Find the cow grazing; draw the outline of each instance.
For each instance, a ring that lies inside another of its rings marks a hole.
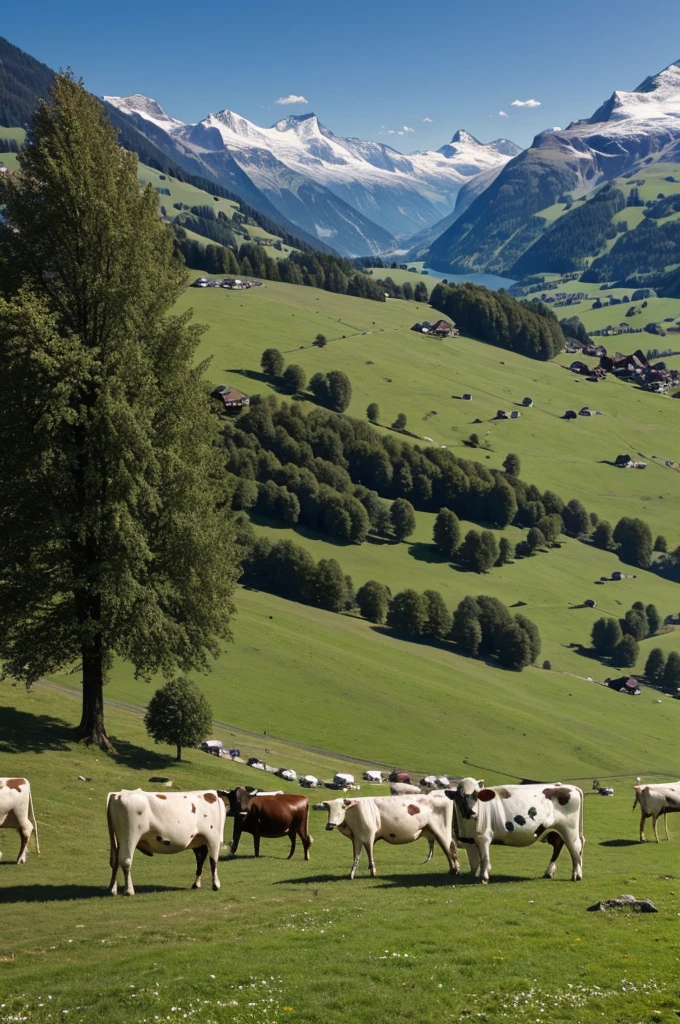
[[[472,872],[486,884],[491,870],[489,855],[491,843],[519,847],[528,846],[539,840],[550,842],[554,853],[543,877],[553,878],[556,868],[556,863],[564,844],[572,857],[572,880],[577,881],[582,878],[583,826],[583,792],[576,787],[541,783],[486,788],[484,782],[465,777],[455,789],[445,791],[455,808],[455,833],[458,840],[466,845]]]
[[[231,850],[232,856],[236,854],[242,833],[253,834],[255,858],[260,856],[260,838],[279,838],[289,836],[291,847],[288,859],[292,858],[295,850],[297,836],[301,839],[304,851],[304,860],[310,860],[309,851],[313,841],[308,832],[309,801],[305,796],[280,793],[269,795],[252,795],[242,786],[224,794],[229,806],[228,815],[234,818],[233,840]]]
[[[226,811],[225,804],[216,791],[152,793],[136,789],[110,793],[107,798],[107,819],[110,839],[111,895],[118,893],[117,873],[120,865],[124,874],[126,895],[135,894],[130,872],[135,849],[148,856],[178,853],[192,848],[196,858],[196,876],[192,888],[200,889],[203,864],[209,854],[212,876],[212,887],[216,892],[220,887],[217,871],[220,849],[223,839]]]
[[[422,836],[438,843],[444,852],[452,872],[458,873],[460,869],[455,841],[452,837],[452,815],[450,805],[443,794],[394,795],[385,797],[369,797],[356,799],[340,798],[317,805],[318,809],[328,810],[329,816],[326,828],[329,832],[337,827],[341,833],[352,840],[354,855],[350,878],[355,876],[362,848],[367,852],[371,876],[375,878],[374,843],[381,839],[393,845],[402,845],[416,841]]]
[[[40,854],[37,825],[33,807],[30,785],[26,778],[0,778],[0,828],[7,829],[13,829],[19,832],[21,837],[21,844],[16,864],[26,863],[27,852],[30,838],[35,829],[36,852]]]
[[[633,806],[633,811],[639,802],[641,811],[640,830],[640,842],[644,842],[646,838],[644,832],[646,819],[651,817],[655,839],[658,844],[657,822],[660,815],[664,816],[665,836],[669,840],[667,820],[667,814],[680,811],[680,782],[666,784],[640,785],[635,786],[635,798]]]

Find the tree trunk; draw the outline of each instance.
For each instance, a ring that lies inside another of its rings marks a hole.
[[[82,716],[76,733],[77,737],[89,744],[95,744],[104,750],[116,753],[107,735],[104,723],[104,706],[103,689],[104,679],[102,646],[100,637],[96,637],[94,642],[83,648],[82,657],[82,681],[83,693]]]
[[[176,754],[176,759],[179,763],[181,760],[181,752],[182,748],[179,742],[176,746],[177,756]]]

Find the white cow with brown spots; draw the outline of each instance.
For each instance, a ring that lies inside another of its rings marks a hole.
[[[452,835],[452,817],[451,805],[442,793],[432,793],[348,799],[339,798],[316,805],[316,809],[326,809],[330,813],[326,828],[329,832],[336,828],[353,842],[354,858],[350,879],[355,877],[362,848],[367,852],[371,876],[375,877],[376,871],[373,851],[375,842],[381,839],[393,845],[404,845],[415,841],[423,836],[438,843],[447,858],[451,872],[458,873],[460,869],[455,841]]]
[[[19,832],[21,837],[21,845],[17,860],[17,864],[25,863],[30,838],[35,828],[35,840],[37,853],[40,853],[38,839],[37,824],[34,813],[30,785],[28,780],[22,777],[0,778],[0,828],[7,829],[13,829]]]
[[[192,888],[200,888],[202,869],[207,855],[210,859],[213,891],[220,889],[217,868],[226,815],[226,806],[216,791],[154,793],[137,790],[110,793],[107,798],[107,818],[110,840],[111,894],[116,895],[118,891],[117,875],[119,866],[124,872],[126,894],[133,895],[134,889],[131,878],[132,859],[136,849],[148,856],[178,853],[192,848],[196,858],[196,876]]]
[[[489,855],[492,843],[506,846],[527,847],[540,840],[553,846],[553,855],[543,877],[553,878],[556,868],[556,863],[562,848],[566,845],[572,859],[572,880],[577,881],[582,878],[583,826],[583,793],[578,787],[552,783],[542,783],[502,786],[490,788],[474,778],[464,778],[456,788],[444,791],[455,807],[455,834],[458,842],[465,844],[473,874],[478,875],[482,883],[488,883],[491,867]]]
[[[664,815],[665,837],[669,839],[667,819],[667,813],[680,812],[680,782],[646,785],[635,785],[636,794],[633,806],[633,811],[639,802],[641,811],[640,830],[640,843],[645,841],[644,829],[646,820],[651,817],[655,841],[659,842],[657,827],[658,817]]]

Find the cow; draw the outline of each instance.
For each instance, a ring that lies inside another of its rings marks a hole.
[[[326,828],[328,832],[336,828],[344,835],[352,840],[354,855],[350,878],[354,880],[362,848],[367,852],[371,877],[377,876],[373,851],[375,842],[381,839],[393,845],[402,845],[413,842],[424,836],[432,842],[436,841],[445,853],[451,872],[458,873],[460,869],[455,841],[452,836],[452,818],[451,807],[442,794],[397,795],[348,799],[339,798],[319,804],[316,808],[328,810],[329,816]]]
[[[13,778],[0,778],[0,828],[17,830],[21,837],[21,844],[16,863],[21,864],[26,862],[27,852],[31,835],[35,832],[36,852],[40,854],[37,825],[33,807],[30,785],[27,779],[17,777]]]
[[[423,789],[419,786],[409,783],[395,782],[390,784],[390,791],[391,795],[396,795],[419,794],[423,792]]]
[[[110,864],[112,871],[110,890],[111,895],[118,895],[117,873],[120,866],[124,874],[126,895],[135,895],[130,872],[135,849],[148,856],[177,853],[193,848],[196,860],[196,875],[192,888],[200,889],[203,864],[209,854],[212,876],[212,887],[215,892],[220,888],[217,867],[223,837],[226,813],[225,803],[216,790],[205,791],[154,793],[137,789],[108,793],[106,808],[110,842]]]
[[[669,840],[667,820],[667,814],[680,811],[680,782],[648,785],[636,785],[633,811],[639,802],[641,811],[640,830],[640,842],[646,842],[644,831],[646,819],[651,817],[655,839],[658,844],[657,822],[660,815],[664,816],[665,836]]]
[[[234,825],[231,855],[235,856],[243,831],[253,835],[255,858],[260,856],[260,838],[279,838],[288,835],[291,845],[288,859],[292,858],[295,850],[297,836],[301,839],[304,851],[304,858],[307,862],[310,858],[309,853],[313,840],[308,831],[309,800],[305,796],[280,793],[268,795],[259,794],[251,795],[243,786],[224,793],[229,808],[227,814],[234,818]]]
[[[528,846],[539,840],[549,842],[553,849],[553,855],[543,877],[552,878],[556,870],[556,862],[565,844],[572,858],[572,881],[582,879],[583,827],[583,792],[575,786],[564,786],[559,783],[539,783],[486,788],[483,781],[469,777],[461,780],[456,788],[444,791],[455,807],[455,832],[457,840],[466,845],[472,873],[484,884],[488,883],[491,868],[489,853],[492,844],[520,847]]]

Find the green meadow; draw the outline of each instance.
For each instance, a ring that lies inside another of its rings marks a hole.
[[[325,813],[310,811],[311,859],[305,863],[299,848],[290,862],[286,840],[264,840],[262,857],[255,861],[247,835],[233,860],[226,847],[219,866],[221,889],[191,891],[195,863],[191,852],[172,857],[136,857],[132,867],[137,896],[110,898],[105,796],[113,789],[158,788],[169,778],[177,790],[224,788],[259,780],[251,769],[190,750],[182,764],[171,762],[169,749],[148,744],[138,714],[108,708],[109,731],[117,738],[117,756],[70,745],[67,729],[78,719],[77,700],[38,685],[33,694],[1,684],[3,732],[0,761],[4,773],[30,776],[40,831],[41,857],[31,848],[26,866],[12,863],[18,846],[14,832],[3,832],[0,868],[0,1021],[39,1024],[63,1020],[85,1024],[104,1018],[132,1024],[194,1020],[209,1024],[261,1024],[286,1021],[316,1022],[517,1021],[569,1024],[668,1022],[677,1019],[678,838],[671,818],[671,842],[638,844],[630,777],[611,780],[616,796],[605,799],[586,791],[584,881],[574,885],[564,859],[553,882],[541,878],[551,852],[541,844],[520,852],[494,847],[492,880],[487,888],[472,881],[462,852],[464,875],[449,876],[439,850],[425,866],[426,843],[397,848],[377,845],[377,878],[370,879],[364,859],[355,881],[348,880],[352,845],[339,833],[325,833]],[[588,906],[627,891],[654,900],[659,914],[587,913]],[[642,704],[636,728],[597,741],[602,758],[628,745],[627,774],[638,766],[634,737],[647,731]],[[541,744],[524,744],[526,770],[541,775],[555,737],[548,720]],[[441,755],[452,768],[460,763],[455,726]],[[352,733],[357,723],[349,702],[338,726]]]

